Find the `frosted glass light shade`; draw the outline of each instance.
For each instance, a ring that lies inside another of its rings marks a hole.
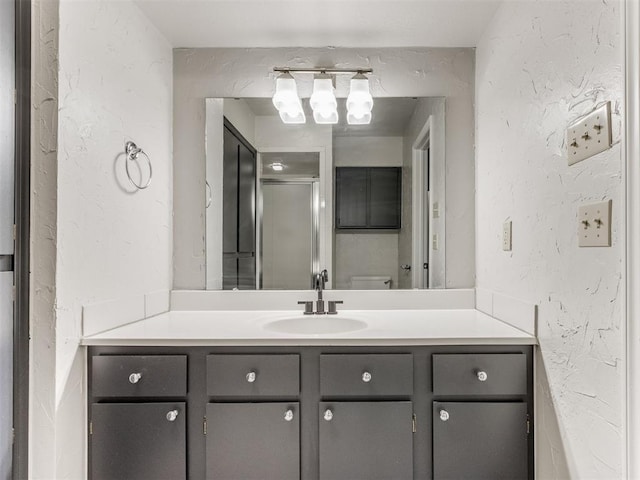
[[[362,74],[358,74],[350,80],[350,92],[347,98],[346,104],[348,113],[347,118],[348,124],[355,125],[369,124],[372,118],[371,113],[373,106],[373,99],[370,93],[368,79]]]
[[[337,102],[335,97],[332,79],[326,75],[319,75],[314,78],[313,88],[313,92],[310,98],[310,104],[313,110],[330,110],[337,109]]]
[[[273,104],[278,110],[281,120],[286,124],[304,124],[306,119],[301,102],[298,96],[295,80],[289,73],[282,73],[276,80],[276,91],[272,99]]]
[[[285,109],[291,110],[296,104],[300,102],[297,91],[295,80],[289,73],[282,73],[276,80],[276,90],[272,100],[274,105],[278,111]]]
[[[369,81],[364,75],[358,74],[351,79],[350,84],[350,92],[347,98],[347,110],[350,111],[354,110],[371,111],[373,107],[373,99],[369,90]]]

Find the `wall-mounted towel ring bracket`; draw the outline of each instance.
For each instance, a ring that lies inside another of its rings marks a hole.
[[[139,190],[146,189],[150,185],[152,178],[153,173],[152,166],[149,156],[140,148],[132,141],[126,141],[125,146],[126,161],[125,163],[126,173],[129,180],[134,187]],[[129,166],[130,162],[138,162],[139,154],[142,154],[146,159],[148,165],[149,173],[148,179],[146,184],[142,185],[135,182],[132,177],[130,173]]]

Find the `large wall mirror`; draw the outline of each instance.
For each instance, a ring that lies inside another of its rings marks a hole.
[[[203,197],[206,225],[206,289],[226,289],[302,290],[313,288],[313,276],[326,268],[329,278],[327,289],[381,289],[442,288],[446,287],[446,160],[445,97],[386,97],[375,99],[373,119],[369,125],[348,125],[343,118],[336,125],[317,125],[308,114],[307,123],[300,125],[283,124],[269,98],[206,98],[206,179]],[[470,190],[459,195],[474,195]]]

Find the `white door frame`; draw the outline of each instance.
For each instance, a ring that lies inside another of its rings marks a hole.
[[[424,288],[422,265],[427,261],[431,267],[431,249],[425,246],[430,245],[429,238],[424,238],[423,233],[425,229],[425,217],[424,206],[429,200],[423,181],[426,172],[424,171],[426,154],[424,149],[428,148],[433,124],[433,116],[430,115],[415,140],[412,147],[412,271],[412,288]],[[429,205],[427,214],[429,219],[428,232],[431,232],[431,210]],[[429,268],[429,284],[431,284],[431,268]]]
[[[624,1],[625,61],[626,76],[625,95],[625,131],[624,154],[626,169],[626,242],[626,296],[626,424],[626,479],[640,479],[640,457],[637,453],[640,449],[640,261],[640,83],[640,2],[636,0]]]

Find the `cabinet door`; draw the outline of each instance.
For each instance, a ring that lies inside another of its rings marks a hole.
[[[336,228],[363,228],[367,226],[367,175],[368,169],[364,168],[350,168],[345,167],[336,169]]]
[[[300,440],[299,403],[215,403],[207,405],[206,466],[206,479],[219,480],[292,480],[300,478]]]
[[[433,456],[434,480],[454,479],[459,480],[524,480],[528,478],[527,423],[527,407],[526,403],[456,402],[433,402]]]
[[[401,180],[400,182],[401,168],[371,168],[369,172],[370,176],[369,193],[370,200],[369,213],[369,226],[372,228],[385,228],[400,229],[401,205]]]
[[[413,410],[411,402],[321,402],[319,410],[320,480],[413,480],[413,444],[412,421]]]
[[[125,403],[93,404],[91,413],[92,431],[90,438],[91,453],[90,472],[92,480],[177,480],[186,478],[186,435],[185,422],[186,418],[185,403]]]
[[[223,141],[223,253],[236,253],[238,245],[238,151],[240,143],[236,137],[225,127]]]

